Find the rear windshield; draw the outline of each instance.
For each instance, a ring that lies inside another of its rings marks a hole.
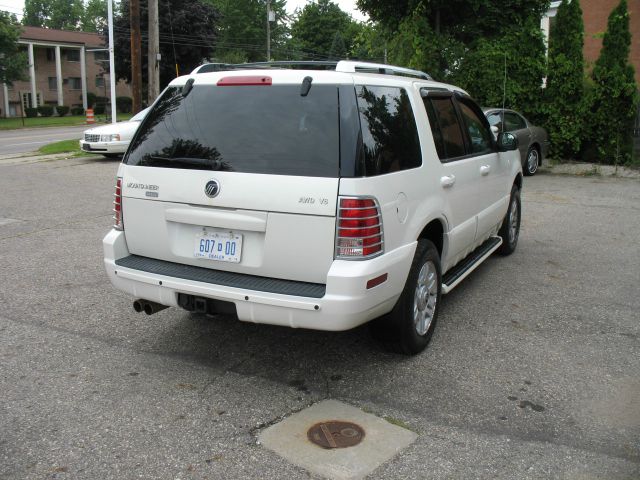
[[[132,141],[124,162],[131,165],[206,170],[219,170],[239,172],[322,177],[339,177],[339,115],[337,86],[313,85],[306,96],[301,96],[301,85],[273,86],[230,86],[196,85],[183,97],[182,87],[169,87],[146,117]]]

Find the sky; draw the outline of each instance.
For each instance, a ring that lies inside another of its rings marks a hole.
[[[356,9],[356,0],[332,0],[339,5],[341,9],[352,15],[354,19],[363,21],[368,18],[361,12]],[[0,0],[0,10],[10,11],[10,13],[14,13],[20,17],[24,7],[24,0]],[[291,14],[297,7],[301,8],[311,0],[287,0],[287,11]]]

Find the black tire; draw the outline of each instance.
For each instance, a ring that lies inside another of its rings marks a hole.
[[[371,330],[374,337],[383,344],[385,348],[391,351],[408,355],[413,355],[419,353],[425,349],[432,336],[438,316],[441,294],[442,275],[439,254],[434,244],[430,240],[420,239],[418,243],[414,257],[404,289],[394,308],[390,313],[371,322]],[[423,280],[419,278],[424,267]],[[415,318],[422,319],[422,323],[416,321]],[[418,309],[416,314],[414,308]]]
[[[537,171],[540,164],[540,153],[537,147],[533,146],[529,148],[525,161],[523,165],[523,172],[525,176],[533,176]]]
[[[502,238],[503,242],[497,251],[499,254],[504,256],[509,255],[514,252],[517,246],[519,235],[521,219],[521,209],[520,190],[515,184],[512,188],[509,204],[509,207],[498,234]]]
[[[113,153],[103,153],[102,155],[107,158],[117,158],[121,156],[121,154]]]

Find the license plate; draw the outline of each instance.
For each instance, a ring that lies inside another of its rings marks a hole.
[[[201,232],[196,235],[195,242],[194,256],[198,258],[205,258],[213,260],[235,263],[239,263],[241,258],[242,240],[242,235],[231,232],[214,232],[208,231],[206,232]]]

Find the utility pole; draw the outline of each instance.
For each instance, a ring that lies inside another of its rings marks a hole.
[[[110,85],[111,107],[111,112],[112,123],[117,123],[116,98],[116,81],[115,72],[114,49],[113,17],[113,0],[108,0],[108,21],[109,41],[109,45],[108,49],[109,53],[109,71]]]
[[[271,13],[270,4],[271,4],[270,0],[267,0],[267,59],[266,59],[268,63],[271,59],[271,43],[270,34],[271,36],[270,29]]]
[[[148,0],[148,30],[149,34],[148,43],[148,104],[151,105],[155,100],[159,94],[159,31],[158,8],[158,0]]]
[[[132,109],[134,114],[141,110],[142,71],[141,70],[141,43],[140,20],[140,0],[130,0],[130,10],[131,50],[132,95]]]

